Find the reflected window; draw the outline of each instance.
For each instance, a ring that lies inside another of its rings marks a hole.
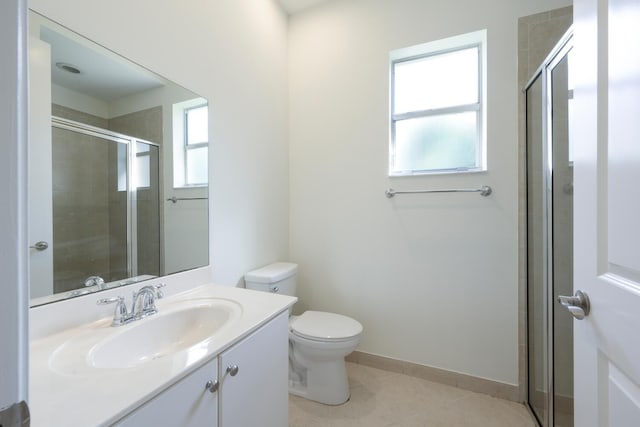
[[[148,144],[138,142],[136,145],[135,160],[136,164],[135,173],[135,188],[149,188],[151,184],[150,181],[151,174],[150,167],[150,158],[151,152]]]
[[[208,105],[204,99],[200,98],[176,104],[173,112],[174,138],[173,160],[174,188],[206,186],[208,182],[208,147],[209,143],[208,118]]]
[[[391,53],[391,108],[390,175],[459,172],[485,170],[484,118],[485,114],[484,89],[485,85],[484,60],[486,32],[481,31],[395,51]]]
[[[208,169],[207,165],[208,153],[208,109],[207,105],[203,105],[194,108],[190,108],[185,111],[185,138],[186,178],[186,185],[203,185],[208,183]]]
[[[118,191],[123,192],[128,190],[128,145],[119,143],[117,146],[117,179]]]

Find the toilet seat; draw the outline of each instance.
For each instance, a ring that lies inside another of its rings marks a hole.
[[[362,325],[357,321],[349,317],[333,313],[314,311],[306,311],[300,316],[292,317],[289,324],[290,331],[295,335],[302,338],[315,341],[333,342],[337,342],[349,340],[361,334],[363,329]]]

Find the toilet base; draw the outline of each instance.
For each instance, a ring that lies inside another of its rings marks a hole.
[[[324,402],[317,400],[308,397],[305,391],[296,389],[295,387],[290,384],[288,392],[289,392],[289,394],[304,398],[308,400],[314,401],[325,405],[332,406],[339,406],[347,403],[350,399],[350,392],[348,395],[345,401],[340,403],[330,403]]]
[[[298,396],[321,403],[334,406],[344,404],[349,400],[350,396],[348,380],[344,358],[337,360],[320,362],[315,361],[310,368],[306,367],[297,369],[294,373],[290,372],[289,393]],[[290,365],[290,370],[294,369]]]

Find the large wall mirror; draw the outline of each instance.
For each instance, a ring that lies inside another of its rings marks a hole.
[[[151,72],[30,10],[30,42],[29,241],[31,306],[38,305],[208,265],[208,250],[208,104],[206,99]]]

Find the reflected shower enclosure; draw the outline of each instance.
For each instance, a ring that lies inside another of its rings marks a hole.
[[[159,150],[156,144],[107,130],[64,119],[54,118],[52,122],[52,151],[53,173],[52,177],[53,243],[53,281],[54,293],[65,292],[81,288],[87,278],[91,276],[100,276],[106,283],[143,275],[157,276],[161,272]]]

